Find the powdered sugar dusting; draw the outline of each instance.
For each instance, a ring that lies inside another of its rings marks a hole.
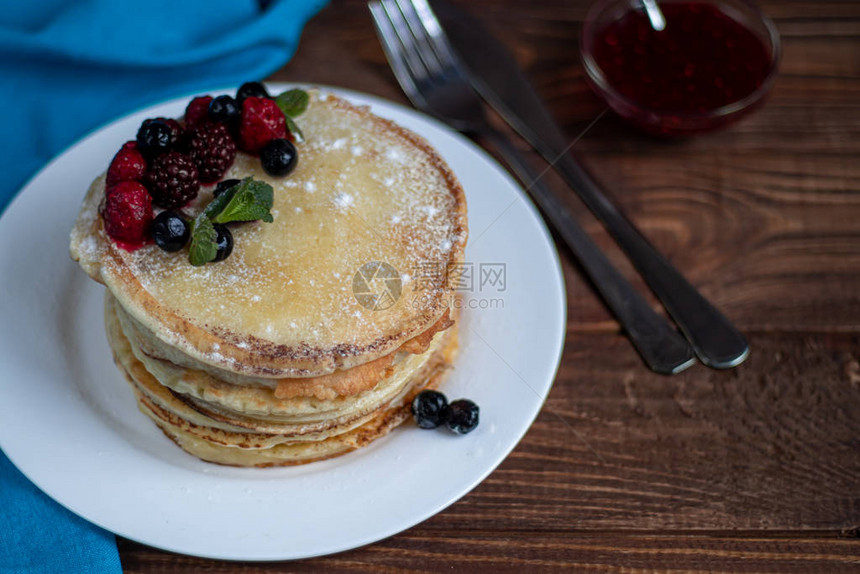
[[[385,158],[389,160],[396,163],[403,163],[405,160],[405,154],[400,150],[394,147],[388,148],[385,153]]]
[[[354,197],[349,194],[341,192],[335,195],[333,199],[334,204],[340,209],[345,209],[353,205],[354,201]]]
[[[450,253],[465,242],[465,234],[457,234],[456,204],[436,160],[418,151],[413,143],[395,131],[368,126],[365,116],[313,96],[307,113],[297,119],[307,140],[299,146],[300,160],[293,174],[277,179],[264,173],[257,158],[240,152],[224,179],[251,176],[269,182],[275,190],[274,223],[254,222],[233,226],[234,250],[226,260],[197,267],[189,265],[186,250],[169,254],[152,245],[123,255],[145,290],[160,302],[201,326],[213,325],[228,332],[251,335],[265,341],[297,348],[337,348],[345,357],[380,337],[380,333],[398,333],[416,311],[408,306],[418,296],[439,294],[445,286],[419,275],[422,266],[447,262]],[[380,260],[396,268],[403,287],[399,300],[388,311],[371,311],[360,304],[353,292],[353,278],[364,264]],[[192,216],[211,199],[211,188],[204,188],[199,202],[187,210]],[[97,251],[99,239],[88,237],[80,242],[82,251]],[[208,349],[211,360],[221,360],[228,350]]]

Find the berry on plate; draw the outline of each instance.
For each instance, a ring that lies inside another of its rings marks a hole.
[[[235,99],[229,96],[223,95],[212,100],[209,105],[208,112],[208,118],[214,122],[226,123],[233,126],[239,119],[240,113],[240,109]]]
[[[284,139],[288,137],[285,117],[283,113],[273,100],[259,97],[247,97],[243,102],[239,135],[239,144],[242,149],[251,153],[257,153],[268,143],[274,139]]]
[[[206,95],[193,98],[186,108],[185,115],[185,122],[187,127],[192,128],[209,121],[208,114],[209,105],[213,99],[210,95]]]
[[[259,82],[246,82],[237,90],[236,100],[240,108],[241,108],[244,101],[247,97],[272,98],[271,97],[264,85]]]
[[[213,192],[213,196],[217,197],[226,191],[240,184],[242,180],[236,179],[228,179],[222,181],[217,184]]]
[[[221,123],[207,123],[193,129],[188,140],[188,150],[198,168],[200,182],[205,183],[211,183],[220,179],[233,163],[236,155],[236,146],[228,129]]]
[[[170,151],[159,156],[152,162],[146,175],[145,182],[151,193],[154,204],[167,209],[175,208],[183,206],[196,197],[200,186],[197,166],[190,157],[175,151]]]
[[[425,429],[432,429],[437,427],[444,422],[443,415],[448,405],[445,395],[437,391],[431,390],[424,390],[414,397],[411,408],[414,419],[419,427]]]
[[[181,126],[174,120],[168,120],[164,118],[158,118],[156,119],[148,119],[143,122],[137,134],[136,138],[138,150],[146,157],[151,158],[167,151],[178,142],[181,135]]]
[[[261,164],[266,173],[273,176],[284,176],[292,172],[296,167],[298,160],[298,154],[295,145],[287,139],[282,139],[278,138],[270,141],[263,147],[260,153]]]
[[[127,142],[114,157],[108,169],[106,177],[106,182],[107,186],[111,186],[122,181],[141,181],[145,174],[147,165],[145,159],[142,154],[138,151],[136,142]]]
[[[467,434],[476,428],[479,423],[479,406],[472,401],[467,399],[459,399],[450,403],[444,413],[443,416],[447,425],[450,430],[458,434]]]
[[[183,248],[190,238],[190,226],[186,218],[179,213],[174,211],[164,211],[154,218],[151,228],[151,233],[158,247],[167,252],[174,252]]]
[[[227,258],[231,253],[233,249],[233,237],[231,232],[225,225],[215,223],[213,226],[217,234],[216,240],[217,252],[213,262],[221,261]]]
[[[106,189],[105,201],[101,211],[105,230],[109,236],[115,240],[125,242],[133,246],[139,246],[146,242],[149,236],[150,226],[153,220],[152,199],[147,189],[141,183],[134,181],[122,181]]]

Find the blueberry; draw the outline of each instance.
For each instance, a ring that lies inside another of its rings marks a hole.
[[[215,189],[213,192],[214,197],[217,197],[229,189],[241,183],[241,180],[237,179],[229,179],[221,181],[217,184]]]
[[[411,406],[414,419],[420,428],[427,429],[435,428],[444,422],[443,415],[447,407],[447,400],[444,394],[431,390],[425,390],[420,393],[414,398]]]
[[[156,244],[163,250],[169,252],[174,252],[182,249],[189,239],[190,233],[190,227],[187,221],[180,213],[173,211],[163,211],[154,219],[151,229],[152,234]]]
[[[217,253],[214,262],[225,260],[231,253],[233,248],[233,237],[231,232],[225,225],[219,224],[213,224],[217,234],[216,245],[217,243]]]
[[[138,149],[144,156],[153,157],[168,150],[171,146],[173,135],[173,130],[165,121],[159,120],[148,120],[142,125],[137,134],[137,139]]]
[[[209,105],[208,111],[208,115],[211,120],[216,122],[220,122],[228,124],[235,124],[240,119],[240,109],[235,99],[226,95],[222,95],[212,100]]]
[[[460,399],[450,403],[442,414],[449,429],[458,434],[467,434],[476,428],[479,423],[479,407],[473,402],[467,399]]]
[[[293,143],[286,139],[273,139],[263,147],[260,153],[261,163],[263,168],[269,175],[276,176],[285,176],[294,170],[298,161],[298,156],[297,151]]]
[[[271,97],[263,84],[259,82],[246,82],[241,86],[237,92],[236,99],[240,108],[241,108],[243,101],[248,97],[257,97],[271,99]]]

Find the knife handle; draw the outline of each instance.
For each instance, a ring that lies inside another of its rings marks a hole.
[[[696,354],[705,365],[714,368],[729,368],[738,365],[748,356],[749,346],[743,335],[684,278],[682,274],[651,245],[605,195],[595,180],[572,155],[566,154],[559,158],[555,166],[572,189],[578,194],[593,213],[602,220],[606,228],[629,258],[654,293],[660,300],[692,346]]]
[[[665,318],[659,315],[618,271],[582,229],[567,208],[539,178],[539,174],[531,167],[510,140],[494,129],[488,127],[479,134],[490,141],[523,183],[526,190],[571,250],[645,362],[653,371],[663,374],[675,374],[694,364],[695,359],[689,344]]]

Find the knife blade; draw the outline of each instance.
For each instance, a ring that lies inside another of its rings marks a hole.
[[[569,151],[572,144],[558,125],[508,49],[487,31],[480,21],[465,12],[441,0],[431,0],[431,4],[439,19],[446,35],[468,70],[472,85],[493,108],[557,170],[588,207],[602,222],[667,310],[704,364],[714,368],[729,368],[738,365],[748,356],[749,347],[743,335],[709,302],[650,244],[604,193],[597,182]]]

